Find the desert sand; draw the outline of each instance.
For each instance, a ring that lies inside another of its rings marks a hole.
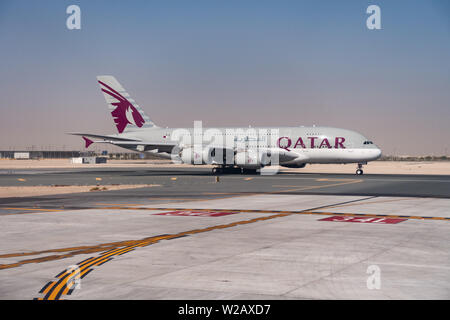
[[[101,185],[81,186],[24,186],[16,187],[10,186],[4,187],[0,187],[0,198],[11,197],[25,197],[45,195],[65,194],[69,193],[92,192],[99,192],[113,190],[130,189],[135,188],[156,186],[158,185],[150,185],[145,184],[141,185],[109,185],[105,186]]]

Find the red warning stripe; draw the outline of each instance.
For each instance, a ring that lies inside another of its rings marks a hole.
[[[323,219],[319,219],[319,221],[324,221],[345,222],[370,223],[385,224],[396,224],[404,221],[408,219],[398,218],[392,218],[370,217],[363,217],[341,216],[331,216],[333,217],[328,217]]]
[[[216,217],[234,214],[238,213],[239,212],[223,211],[213,211],[215,210],[208,211],[204,210],[200,211],[196,210],[176,210],[178,211],[173,211],[154,214],[154,215],[175,216],[191,216],[212,217]]]

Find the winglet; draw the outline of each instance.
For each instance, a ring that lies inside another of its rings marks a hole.
[[[93,141],[83,136],[82,138],[85,140],[85,148],[88,148],[93,142]]]

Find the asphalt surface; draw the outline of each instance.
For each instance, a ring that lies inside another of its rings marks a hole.
[[[318,174],[282,172],[275,175],[252,175],[226,174],[217,176],[219,180],[206,168],[151,168],[97,168],[92,169],[36,169],[9,171],[0,171],[0,186],[50,186],[84,185],[151,184],[156,186],[132,189],[28,197],[0,198],[0,215],[26,211],[30,208],[49,209],[85,209],[97,207],[99,203],[114,204],[150,204],[162,202],[175,202],[193,200],[217,199],[230,197],[259,194],[312,195],[335,195],[384,197],[419,197],[450,198],[450,176],[418,175],[367,175],[360,176],[345,174]],[[6,211],[1,208],[9,207]]]
[[[204,192],[225,192],[248,193],[279,192],[293,194],[325,194],[350,195],[398,196],[450,198],[450,175],[392,175],[370,174],[359,176],[351,174],[316,174],[296,172],[280,172],[275,175],[259,175],[223,174],[219,176],[219,183],[215,183],[215,176],[206,168],[151,168],[96,168],[94,169],[50,169],[0,170],[0,186],[44,186],[91,185],[100,184],[104,185],[125,184],[160,184],[161,188],[157,189],[145,190],[145,194],[160,195],[169,193],[173,196],[182,195],[189,195],[194,196]],[[359,181],[355,183],[341,184],[324,188],[302,189],[298,188],[324,185],[331,182]]]
[[[142,188],[0,199],[0,299],[342,299],[446,299],[450,298],[449,263],[450,176],[313,174],[284,172],[272,176],[227,174],[216,177],[205,168],[119,168],[87,169],[36,169],[0,172],[0,186],[146,184],[151,186]],[[81,274],[81,286],[77,289],[73,281],[74,265]]]

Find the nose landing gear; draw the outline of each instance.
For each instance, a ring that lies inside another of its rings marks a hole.
[[[358,162],[358,167],[356,171],[356,175],[363,175],[363,169],[362,171],[363,164],[359,163]]]

